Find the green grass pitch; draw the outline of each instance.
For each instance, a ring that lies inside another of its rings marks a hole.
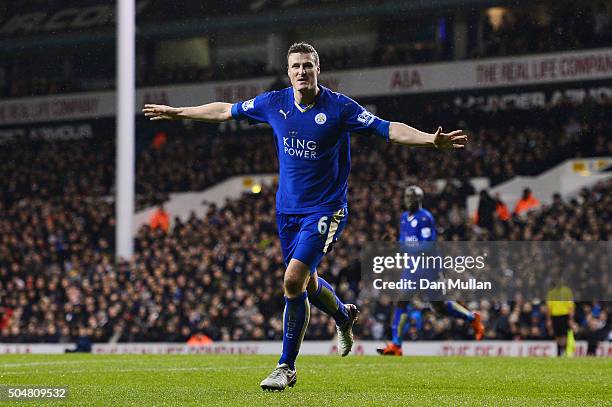
[[[573,406],[596,405],[612,405],[612,362],[608,359],[594,359],[439,357],[405,357],[401,358],[362,356],[344,358],[329,356],[303,356],[298,359],[298,381],[295,387],[280,393],[263,392],[258,384],[275,366],[277,358],[272,356],[200,355],[0,355],[0,384],[69,386],[69,396],[67,401],[0,401],[2,405],[158,406],[162,405],[237,406],[391,406],[526,405],[541,406],[562,405]]]

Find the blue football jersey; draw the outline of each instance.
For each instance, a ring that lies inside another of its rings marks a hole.
[[[400,233],[399,242],[435,241],[437,237],[437,233],[435,227],[435,221],[432,214],[425,209],[421,208],[416,213],[412,214],[407,211],[402,213],[400,220]]]
[[[245,119],[252,123],[267,123],[272,127],[280,166],[279,183],[276,198],[276,212],[287,214],[304,214],[337,209],[347,205],[348,178],[350,170],[350,132],[380,135],[388,140],[390,123],[375,116],[349,97],[319,85],[320,92],[313,103],[307,106],[300,106],[295,101],[292,87],[278,91],[266,92],[250,100],[237,103],[232,106],[232,116],[236,119]]]

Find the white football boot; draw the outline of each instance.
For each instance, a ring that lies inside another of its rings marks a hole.
[[[274,391],[283,391],[287,386],[292,387],[296,384],[297,380],[297,375],[295,369],[291,369],[288,364],[284,363],[279,365],[273,370],[269,376],[260,383],[260,385],[263,390]]]
[[[352,329],[355,322],[359,313],[356,306],[352,304],[345,304],[346,309],[348,313],[348,321],[341,327],[337,325],[337,350],[339,355],[343,357],[347,356],[350,352],[352,348],[354,342]]]

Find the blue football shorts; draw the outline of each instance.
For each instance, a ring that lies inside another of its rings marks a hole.
[[[325,254],[330,252],[334,243],[338,240],[346,224],[348,215],[348,209],[344,207],[336,211],[318,212],[310,214],[287,214],[277,213],[276,218],[283,256],[286,266],[294,258],[308,265],[312,275],[315,271],[318,265]]]

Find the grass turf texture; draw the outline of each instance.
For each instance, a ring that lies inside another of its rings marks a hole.
[[[572,405],[612,405],[612,361],[604,359],[580,358],[566,359],[542,358],[415,357],[352,356],[345,358],[329,356],[303,356],[298,359],[298,381],[295,387],[281,393],[263,392],[258,385],[276,364],[277,357],[269,356],[201,355],[0,355],[0,384],[62,386],[69,386],[68,401],[0,401],[0,405],[78,405],[89,406],[127,405],[142,406],[165,405],[300,406],[338,406],[475,405]]]

